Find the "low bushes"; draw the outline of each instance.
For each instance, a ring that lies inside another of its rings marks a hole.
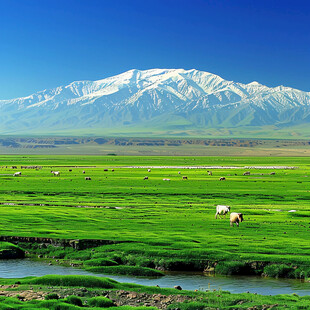
[[[294,272],[294,274],[295,278],[300,279],[306,279],[310,277],[310,266],[304,266],[297,268]]]
[[[225,275],[250,275],[255,273],[253,269],[247,264],[245,262],[233,261],[222,261],[217,264],[215,268],[215,273]]]
[[[118,265],[118,263],[112,260],[111,260],[104,258],[96,258],[98,259],[93,259],[84,261],[84,265],[87,266],[113,266]]]
[[[19,247],[11,243],[7,242],[0,242],[0,259],[9,259],[24,258],[25,256],[25,252]]]
[[[94,298],[90,298],[88,301],[89,306],[94,307],[101,307],[106,308],[110,307],[115,306],[114,302],[109,299],[105,297],[92,297]]]
[[[293,278],[295,277],[295,269],[292,267],[285,264],[270,264],[272,265],[267,265],[264,269],[264,275],[271,277],[275,277],[276,278],[280,277]]]
[[[74,295],[70,295],[72,296],[68,296],[65,300],[65,302],[70,303],[68,304],[72,304],[77,306],[82,307],[83,305],[82,299]]]
[[[122,266],[103,266],[89,267],[85,269],[88,271],[100,273],[119,274],[125,275],[142,276],[154,277],[163,276],[165,275],[160,271],[146,267],[132,266],[120,265]]]
[[[169,259],[165,258],[165,259],[162,258],[160,259],[155,260],[156,264],[157,267],[165,270],[174,271],[199,271],[203,270],[205,266],[205,262],[198,260],[192,259],[194,260],[184,259]]]
[[[49,293],[49,294],[45,296],[45,300],[58,300],[59,298],[58,294],[56,293]]]
[[[70,275],[66,276],[60,275],[46,275],[38,278],[28,279],[24,280],[24,283],[35,284],[49,285],[58,286],[67,286],[92,287],[109,289],[117,287],[118,282],[111,279],[105,278],[101,278],[92,276],[76,275]]]

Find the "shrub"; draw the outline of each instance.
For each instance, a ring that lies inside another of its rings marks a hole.
[[[191,261],[187,259],[176,259],[178,260],[172,259],[158,259],[160,260],[155,260],[155,262],[156,266],[165,269],[163,270],[178,271],[194,271],[201,270],[204,268],[205,264],[199,260],[191,260]]]
[[[215,268],[215,273],[225,275],[247,275],[252,274],[255,272],[248,266],[247,266],[245,262],[231,261],[222,261],[217,264]]]
[[[45,296],[45,300],[50,300],[54,299],[58,300],[59,298],[58,294],[56,293],[49,293],[49,294]]]
[[[264,269],[264,274],[270,277],[276,277],[274,278],[282,277],[286,277],[290,278],[294,277],[294,268],[284,264],[277,265],[279,264],[273,264],[266,266]]]
[[[76,310],[81,308],[74,305],[67,304],[62,302],[56,304],[51,308],[49,309],[56,310]]]
[[[89,266],[113,266],[118,265],[118,263],[112,260],[107,259],[103,258],[98,258],[96,259],[86,260],[84,263],[84,265]]]
[[[109,299],[105,297],[92,297],[94,298],[90,298],[88,301],[89,306],[94,307],[106,307],[106,308],[110,307],[115,306],[114,302]]]
[[[107,289],[116,287],[118,282],[114,280],[106,278],[96,277],[92,276],[76,275],[47,275],[41,277],[30,279],[25,279],[24,283],[35,284],[47,285],[60,286],[72,286],[87,287],[91,287],[106,288]]]
[[[303,266],[298,268],[294,271],[294,274],[295,278],[301,279],[305,279],[309,277],[310,277],[310,267],[307,266]]]
[[[119,253],[109,253],[107,254],[106,252],[97,252],[92,255],[92,259],[102,258],[109,259],[118,263],[119,264],[124,264],[124,255]],[[107,256],[108,255],[108,258]]]
[[[83,306],[83,304],[82,299],[74,295],[70,295],[72,296],[68,296],[65,301],[70,304],[76,305],[77,306],[81,306],[79,307]]]

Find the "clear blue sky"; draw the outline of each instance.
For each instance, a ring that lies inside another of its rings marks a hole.
[[[310,1],[305,0],[175,0],[7,0],[0,0],[0,100],[29,95],[34,92],[67,84],[76,80],[95,80],[118,74],[130,69],[171,68],[197,69],[217,74],[226,79],[247,83],[255,80],[268,86],[285,85],[304,90],[310,91]]]

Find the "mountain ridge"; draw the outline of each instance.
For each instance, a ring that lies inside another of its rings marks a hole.
[[[2,133],[37,132],[48,133],[79,129],[81,133],[97,129],[101,132],[129,128],[149,128],[156,131],[185,129],[196,130],[212,128],[232,128],[260,126],[275,126],[280,128],[306,124],[310,119],[310,93],[289,87],[281,86],[270,88],[255,81],[245,84],[232,81],[227,81],[215,74],[194,69],[189,70],[179,69],[159,69],[141,70],[133,69],[118,75],[95,81],[76,81],[67,85],[41,91],[25,97],[6,100],[0,100],[0,129]],[[178,119],[178,126],[174,123]]]

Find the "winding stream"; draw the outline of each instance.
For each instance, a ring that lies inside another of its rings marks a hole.
[[[153,286],[157,285],[164,287],[172,288],[176,285],[180,285],[183,289],[192,290],[220,289],[236,293],[250,292],[265,295],[290,294],[295,293],[301,296],[310,295],[310,283],[302,282],[298,280],[288,279],[279,279],[255,277],[237,276],[232,277],[216,276],[207,276],[200,273],[169,273],[165,276],[160,278],[141,278],[130,276],[121,276],[92,273],[81,269],[56,265],[49,265],[45,262],[35,261],[28,259],[18,259],[14,260],[0,260],[0,278],[20,278],[30,276],[41,276],[49,274],[70,275],[91,275],[108,277],[116,280],[120,282],[134,283],[144,285]]]

